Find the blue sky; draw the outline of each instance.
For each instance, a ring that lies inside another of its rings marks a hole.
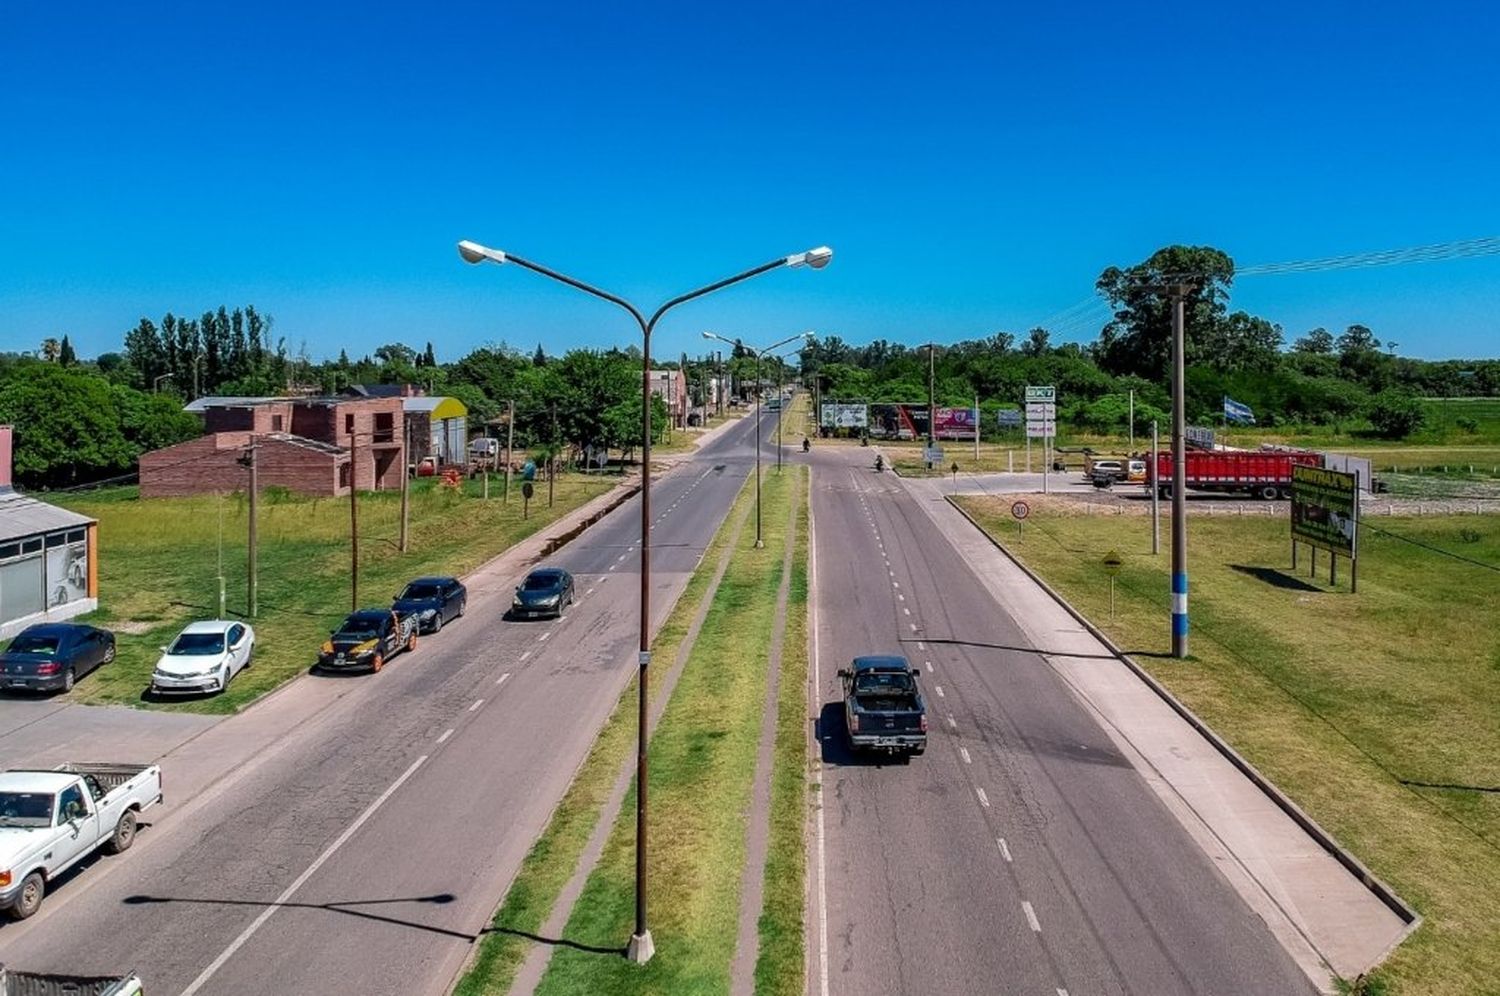
[[[633,342],[625,315],[517,268],[464,267],[452,247],[462,237],[505,248],[617,291],[645,306],[761,261],[825,242],[837,251],[826,271],[779,271],[677,311],[659,329],[657,351],[698,350],[704,328],[761,342],[807,328],[849,339],[952,340],[1026,328],[1085,299],[1103,266],[1133,263],[1168,242],[1218,245],[1246,265],[1500,234],[1500,83],[1493,66],[1500,21],[1493,5],[1129,4],[565,4],[443,2],[429,6],[145,3],[10,6],[0,44],[0,349],[27,349],[66,331],[85,356],[114,347],[137,318],[250,302],[275,316],[277,333],[316,356],[431,340],[443,360],[496,340],[529,349]],[[1500,354],[1500,257],[1352,272],[1244,279],[1232,303],[1282,323],[1289,334],[1363,321],[1409,356]],[[1099,311],[1061,327],[1062,339],[1093,339]]]

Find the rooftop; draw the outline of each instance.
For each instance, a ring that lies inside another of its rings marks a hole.
[[[88,517],[47,503],[15,491],[0,491],[0,541],[12,540],[57,530],[88,525],[97,521]]]

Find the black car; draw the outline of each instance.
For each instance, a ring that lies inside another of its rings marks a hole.
[[[425,633],[436,633],[448,622],[464,615],[466,608],[467,591],[463,583],[453,577],[420,577],[410,582],[395,598],[392,608],[400,615],[413,615],[417,618],[419,630]]]
[[[21,632],[0,656],[0,687],[7,689],[69,691],[78,678],[115,659],[116,649],[114,633],[84,624],[50,623],[30,626]]]
[[[559,568],[538,568],[529,573],[521,585],[516,588],[510,614],[517,618],[532,618],[544,616],[561,617],[564,609],[575,601],[574,579],[568,572]]]

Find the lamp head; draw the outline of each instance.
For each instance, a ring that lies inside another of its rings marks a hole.
[[[825,245],[786,257],[785,264],[790,267],[795,267],[806,265],[814,269],[822,269],[832,260],[833,250]]]
[[[499,264],[506,262],[506,256],[504,252],[492,249],[468,240],[463,240],[457,243],[458,253],[464,261],[475,265],[487,259]]]

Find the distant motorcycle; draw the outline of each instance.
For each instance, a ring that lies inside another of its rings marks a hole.
[[[802,442],[802,450],[805,454],[810,451],[810,440],[805,436]]]
[[[884,468],[883,456],[877,455],[875,462],[875,470],[878,472],[883,472]]]

